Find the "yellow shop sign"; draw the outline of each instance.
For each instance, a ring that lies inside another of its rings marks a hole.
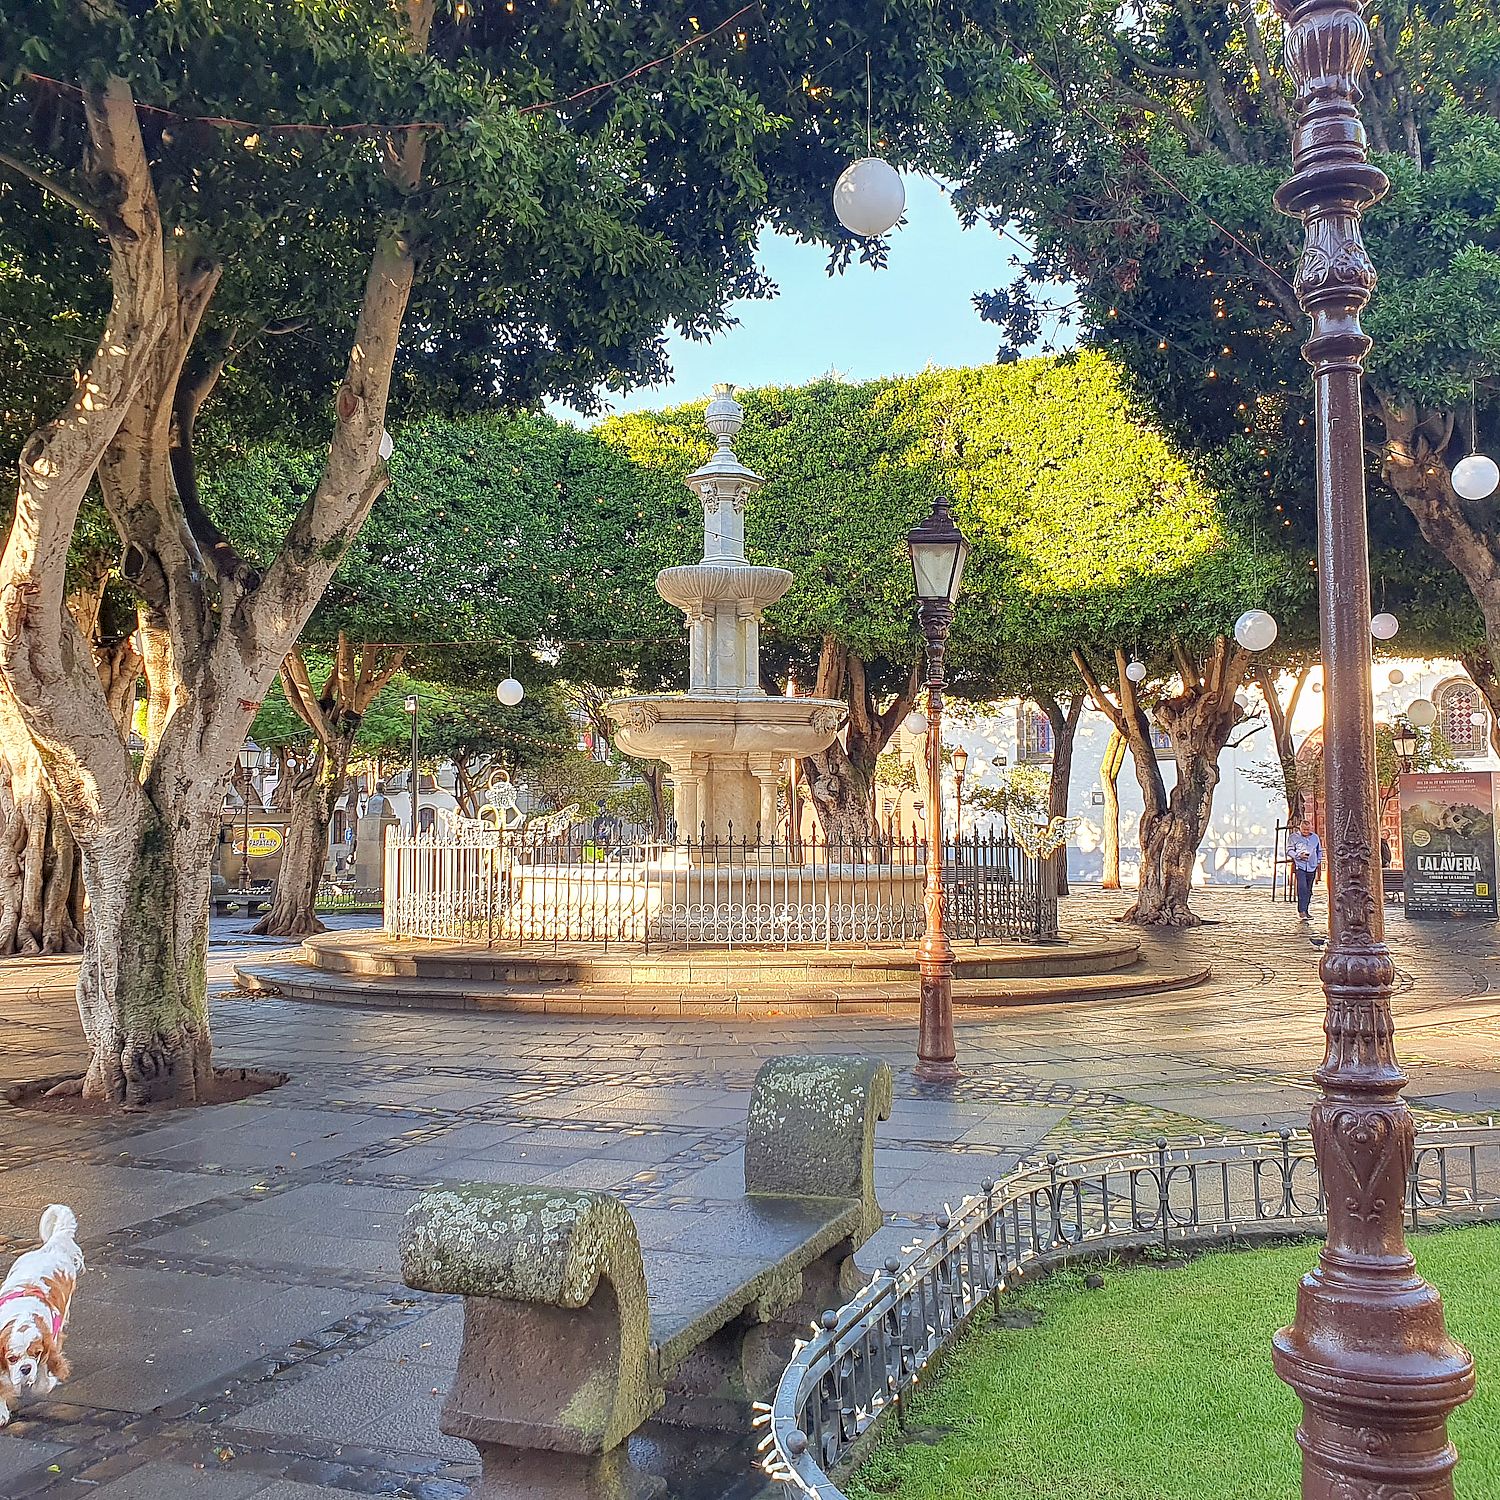
[[[283,844],[283,833],[275,828],[252,825],[249,830],[249,852],[251,857],[265,857],[279,852]],[[245,830],[242,826],[233,831],[231,849],[233,854],[243,856],[245,852]]]

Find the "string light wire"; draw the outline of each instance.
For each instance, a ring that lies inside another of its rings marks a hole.
[[[339,135],[390,134],[417,131],[449,132],[467,127],[472,121],[360,122],[332,125],[307,122],[262,123],[226,116],[189,114],[137,101],[135,107],[139,113],[258,135],[298,133]],[[753,0],[706,32],[688,39],[670,52],[646,62],[617,77],[587,87],[571,95],[518,107],[517,113],[523,115],[564,109],[600,93],[617,89],[655,69],[673,63],[685,53],[715,37],[761,6],[761,0]],[[80,96],[84,93],[82,86],[31,70],[24,70],[23,76]]]

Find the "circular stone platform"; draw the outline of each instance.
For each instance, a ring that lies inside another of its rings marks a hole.
[[[801,1015],[836,1013],[915,1014],[918,992],[917,958],[912,946],[874,944],[855,949],[796,948],[664,949],[568,947],[497,951],[479,945],[390,939],[380,934],[338,932],[311,938],[295,957],[240,965],[235,970],[241,989],[293,999],[380,1007],[640,1016]],[[955,956],[954,1000],[960,1016],[977,1016],[992,1007],[1105,1000],[1191,987],[1209,978],[1208,968],[1161,971],[1143,967],[1136,936],[1080,937],[1044,945],[959,944]]]

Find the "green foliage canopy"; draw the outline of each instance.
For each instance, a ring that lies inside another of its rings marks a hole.
[[[1229,630],[1241,610],[1260,605],[1291,619],[1307,592],[1304,562],[1196,475],[1184,452],[1151,423],[1118,367],[1100,355],[1087,355],[852,384],[824,381],[804,387],[745,392],[746,421],[735,452],[768,481],[747,514],[747,549],[753,560],[790,568],[797,581],[769,612],[763,638],[768,659],[806,664],[827,634],[902,680],[918,647],[906,533],[945,488],[972,548],[948,657],[956,691],[979,700],[1069,684],[1071,649],[1165,651],[1173,635],[1196,647]],[[611,419],[599,428],[602,441],[623,448],[637,464],[679,480],[710,452],[701,404]]]

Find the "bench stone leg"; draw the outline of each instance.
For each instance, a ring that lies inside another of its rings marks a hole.
[[[470,1491],[470,1500],[649,1500],[662,1494],[666,1486],[661,1478],[643,1473],[632,1466],[625,1443],[604,1454],[580,1455],[479,1443],[483,1475],[478,1487]]]
[[[865,1284],[853,1261],[854,1244],[845,1240],[812,1262],[783,1286],[770,1290],[761,1305],[727,1324],[681,1361],[665,1384],[665,1401],[654,1423],[698,1429],[722,1429],[748,1432],[752,1402],[768,1400],[791,1354],[794,1340],[809,1337],[813,1325],[825,1309],[841,1307]]]

